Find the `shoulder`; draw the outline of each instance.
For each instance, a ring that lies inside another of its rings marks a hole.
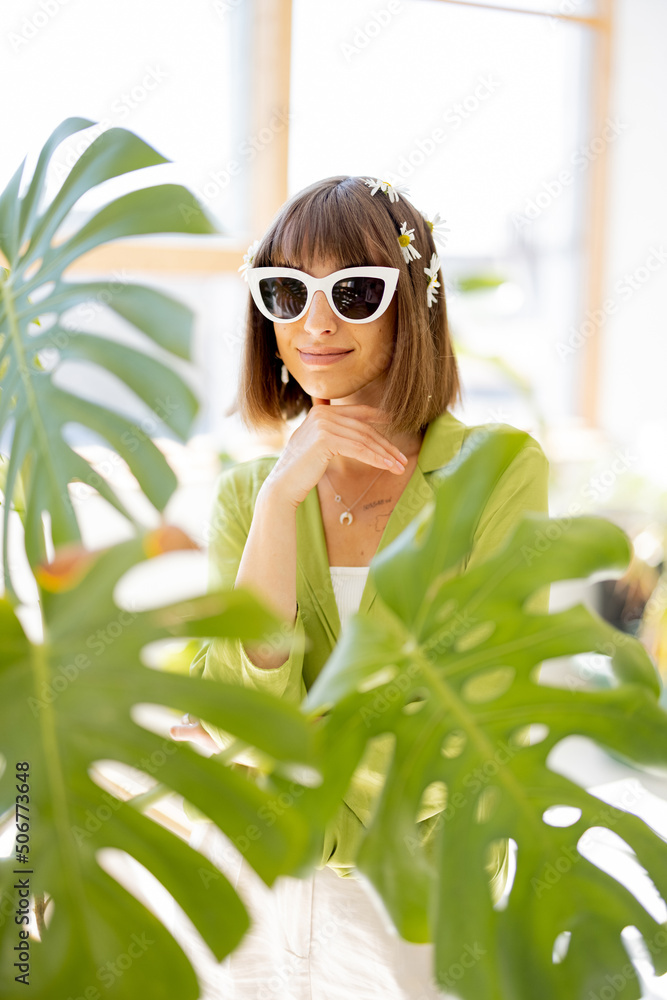
[[[515,446],[510,449],[512,456],[508,464],[500,473],[502,475],[510,469],[548,470],[548,462],[540,443],[530,434],[506,423],[473,424],[469,425],[455,417],[449,410],[434,419],[429,426],[423,444],[421,464],[424,471],[441,472],[452,461],[463,462],[465,458],[491,436],[497,436],[499,448],[502,440],[509,434],[515,440]]]
[[[530,434],[506,423],[471,426],[465,442],[484,439],[488,434],[497,434],[499,443],[505,434],[511,434],[519,447],[512,448],[507,461],[500,464],[493,490],[494,502],[501,503],[512,497],[523,498],[538,509],[545,508],[549,476],[549,463],[541,444]]]
[[[478,441],[490,433],[498,436],[499,449],[501,440],[507,441],[507,433],[513,440],[513,446],[501,450],[502,456],[495,467],[494,481],[490,484],[486,504],[479,523],[480,527],[488,525],[491,532],[496,529],[504,533],[506,529],[506,520],[519,516],[524,510],[548,514],[549,498],[549,462],[541,445],[533,436],[508,424],[480,425],[469,428],[468,442],[472,442],[476,431]]]
[[[501,528],[502,517],[513,517],[523,510],[548,512],[549,463],[539,442],[530,434],[506,423],[467,425],[449,415],[438,419],[439,426],[430,430],[429,449],[424,465],[432,486],[448,478],[483,444],[494,438],[497,442],[497,449],[484,477],[485,498],[480,519],[481,526],[494,523]],[[477,487],[471,482],[473,492]]]
[[[496,435],[499,439],[508,433],[518,439],[520,443],[516,457],[526,454],[535,458],[540,455],[546,462],[546,457],[540,444],[531,434],[507,423],[496,423],[473,425],[463,425],[463,440],[462,447],[468,450],[474,447],[490,435]]]
[[[538,468],[542,466],[548,469],[549,463],[541,445],[528,431],[523,431],[511,424],[499,423],[483,424],[464,425],[461,452],[467,452],[473,449],[490,435],[496,435],[499,441],[509,434],[517,441],[518,446],[508,468],[518,465]]]

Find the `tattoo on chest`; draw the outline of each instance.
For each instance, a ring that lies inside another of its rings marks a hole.
[[[366,510],[367,509],[375,507],[382,504],[391,503],[392,499],[391,497],[386,499],[379,499],[375,501],[363,505],[362,509]]]

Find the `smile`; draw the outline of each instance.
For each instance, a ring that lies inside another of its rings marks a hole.
[[[353,350],[348,351],[328,354],[310,354],[299,351],[300,358],[304,364],[311,366],[323,366],[330,365],[349,355]]]

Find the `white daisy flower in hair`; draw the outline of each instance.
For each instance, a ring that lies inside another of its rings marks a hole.
[[[427,225],[431,231],[434,239],[443,249],[446,247],[450,230],[446,224],[446,220],[442,219],[438,211],[431,220],[425,214],[424,217]]]
[[[428,281],[427,290],[427,298],[429,309],[436,303],[440,286],[437,276],[441,265],[437,253],[432,253],[429,267],[425,267],[424,271],[427,276]]]
[[[367,178],[364,183],[371,188],[371,196],[374,196],[379,189],[388,195],[391,202],[395,202],[399,200],[399,195],[402,194],[407,197],[408,193],[407,189],[401,185],[393,184],[385,180]]]
[[[238,271],[243,273],[243,277],[247,282],[247,270],[253,266],[255,256],[260,244],[260,240],[256,239],[249,247],[243,258],[243,264],[238,269]]]
[[[411,259],[416,259],[422,256],[412,244],[414,240],[414,229],[407,229],[407,222],[404,222],[401,227],[400,234],[398,237],[398,242],[404,257],[406,263],[410,263]]]

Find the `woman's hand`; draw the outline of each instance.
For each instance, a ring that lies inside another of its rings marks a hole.
[[[379,408],[365,404],[342,404],[331,406],[328,401],[315,398],[313,405],[304,419],[294,432],[262,487],[278,493],[296,508],[320,480],[330,461],[337,455],[353,458],[374,467],[400,475],[406,468],[407,460],[399,450],[371,424],[389,421],[389,416]]]
[[[186,714],[180,724],[170,727],[170,734],[173,739],[177,741],[191,741],[196,743],[212,753],[217,753],[221,750],[210,735],[201,725],[198,719],[191,720],[190,716]]]

